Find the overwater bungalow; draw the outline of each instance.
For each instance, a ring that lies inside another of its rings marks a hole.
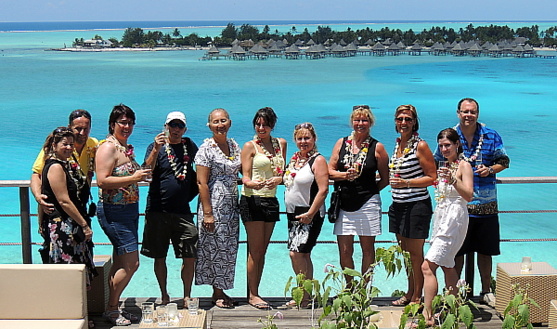
[[[300,50],[296,44],[294,44],[286,48],[284,52],[285,58],[290,59],[298,59],[300,55]]]
[[[252,48],[249,49],[248,55],[250,58],[263,59],[267,59],[269,54],[269,52],[267,49],[263,48],[263,46],[259,44],[255,44]]]
[[[398,56],[402,51],[398,44],[392,43],[386,50],[386,54],[389,55]]]
[[[231,49],[229,55],[233,58],[231,59],[240,60],[245,60],[246,58],[246,52],[243,47],[238,44],[235,44]]]
[[[474,57],[478,57],[482,54],[482,50],[478,44],[476,43],[473,44],[473,45],[469,47],[467,51],[469,55]]]
[[[410,48],[408,54],[414,56],[420,56],[422,52],[423,48],[421,44],[417,43],[414,43]]]
[[[384,56],[386,52],[386,48],[385,47],[381,42],[374,43],[376,44],[372,46],[371,51],[373,55],[382,56]]]

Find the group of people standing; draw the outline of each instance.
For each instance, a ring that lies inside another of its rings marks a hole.
[[[170,241],[176,257],[182,259],[181,276],[184,287],[184,306],[191,295],[191,283],[211,285],[213,289],[212,301],[219,308],[233,308],[236,302],[224,291],[233,288],[241,218],[247,234],[248,250],[247,270],[249,294],[248,303],[258,309],[270,309],[271,305],[258,294],[267,250],[276,223],[279,219],[279,204],[276,194],[278,184],[285,184],[284,200],[288,221],[288,248],[294,272],[313,279],[311,254],[323,225],[329,180],[333,181],[340,200],[340,210],[334,225],[342,268],[354,268],[354,236],[358,236],[362,251],[361,270],[367,273],[375,261],[375,237],[381,234],[381,190],[390,185],[393,201],[389,209],[389,231],[395,234],[403,250],[409,252],[412,266],[408,269],[408,287],[406,295],[394,301],[393,306],[419,302],[425,292],[424,316],[432,322],[431,300],[437,291],[436,269],[440,266],[445,273],[446,287],[454,291],[462,267],[461,254],[478,251],[478,265],[482,279],[482,293],[490,293],[491,256],[499,254],[499,232],[494,174],[508,168],[509,162],[499,134],[477,122],[480,107],[475,100],[467,98],[458,103],[457,114],[461,123],[439,133],[436,155],[418,135],[419,124],[417,110],[411,105],[400,105],[394,115],[395,129],[400,136],[390,158],[383,144],[370,136],[375,117],[368,105],[355,105],[349,119],[353,133],[336,141],[329,163],[318,151],[316,130],[309,121],[296,125],[292,134],[297,150],[287,161],[287,140],[270,136],[279,118],[269,106],[258,110],[253,119],[254,137],[241,147],[227,134],[233,122],[225,109],[218,108],[210,112],[207,123],[212,135],[198,147],[190,138],[184,137],[187,128],[185,115],[180,111],[167,114],[164,129],[148,147],[142,167],[136,162],[133,147],[128,142],[136,120],[134,111],[122,104],[115,106],[109,117],[109,136],[99,143],[89,136],[91,117],[87,111],[77,110],[70,115],[69,127],[59,127],[50,134],[33,168],[32,191],[39,205],[41,235],[45,238],[43,260],[52,263],[86,263],[90,279],[96,274],[92,258],[91,211],[86,211],[94,169],[100,191],[96,212],[101,227],[114,246],[108,307],[104,316],[115,325],[128,325],[136,319],[134,315],[119,308],[119,298],[139,265],[139,253],[155,259],[154,270],[161,292],[162,304],[168,303],[166,258]],[[138,242],[139,190],[137,184],[142,181],[149,181],[143,241],[140,252]],[[424,258],[423,246],[429,235],[431,218],[434,212],[435,221],[430,249]],[[188,203],[198,194],[197,226]],[[436,185],[437,206],[435,212],[427,188]],[[237,193],[240,172],[242,176],[241,197]],[[309,306],[309,296],[304,297],[301,307]],[[285,305],[292,308],[296,302],[290,301]],[[440,167],[436,161],[448,161]]]

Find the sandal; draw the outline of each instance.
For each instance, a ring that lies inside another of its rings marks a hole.
[[[121,314],[119,310],[108,310],[103,313],[103,318],[104,318],[114,326],[126,326],[131,325],[131,321],[127,319]]]
[[[121,313],[123,317],[133,322],[136,322],[140,320],[140,318],[134,314],[131,313],[125,310],[121,310]]]
[[[409,304],[410,302],[410,300],[404,296],[403,296],[398,299],[392,302],[392,306],[405,306]]]
[[[217,299],[212,301],[213,305],[214,305],[217,307],[225,309],[230,309],[234,308],[234,305],[230,303],[230,300],[227,300],[223,298],[219,298]]]

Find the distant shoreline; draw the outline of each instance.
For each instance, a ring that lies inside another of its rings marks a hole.
[[[135,52],[158,51],[176,51],[199,50],[203,50],[207,51],[211,47],[200,47],[184,46],[182,47],[157,47],[153,48],[137,47],[130,47],[108,48],[81,48],[73,47],[57,48],[45,49],[48,51],[55,51],[78,52]],[[550,51],[557,52],[557,49],[548,47],[532,47],[536,51]],[[230,49],[230,47],[223,47],[219,50],[225,50]],[[300,47],[300,49],[304,49],[308,47]],[[366,49],[369,47],[365,47]]]
[[[105,48],[89,48],[73,47],[57,48],[45,49],[48,51],[55,51],[78,52],[134,52],[157,51],[172,51],[195,50],[208,50],[210,47],[199,47],[186,46],[182,47],[157,47],[153,48],[143,47],[127,47]]]

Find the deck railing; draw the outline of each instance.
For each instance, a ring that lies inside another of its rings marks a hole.
[[[31,216],[36,216],[36,214],[31,214],[30,209],[29,186],[30,180],[1,180],[0,187],[19,187],[19,196],[20,210],[19,214],[0,214],[0,217],[20,217],[21,233],[21,246],[23,263],[28,264],[32,263],[32,245],[36,245],[40,244],[31,240]],[[501,177],[497,179],[497,184],[527,184],[550,183],[557,183],[557,176],[548,176],[544,177]],[[473,292],[475,262],[474,261],[474,253],[466,255],[465,268],[465,278]],[[550,210],[514,210],[510,211],[500,210],[499,213],[557,213],[557,208]],[[501,242],[540,242],[557,241],[557,237],[550,239],[502,239]],[[379,240],[375,243],[396,243],[396,241],[387,241]],[[336,241],[319,241],[316,243],[336,243]],[[286,241],[271,241],[271,243],[286,243]],[[140,183],[140,186],[147,186],[147,183]],[[96,186],[95,180],[92,186]],[[240,243],[246,243],[246,241],[240,241]],[[358,244],[358,241],[353,242]],[[0,240],[0,246],[2,245]]]

